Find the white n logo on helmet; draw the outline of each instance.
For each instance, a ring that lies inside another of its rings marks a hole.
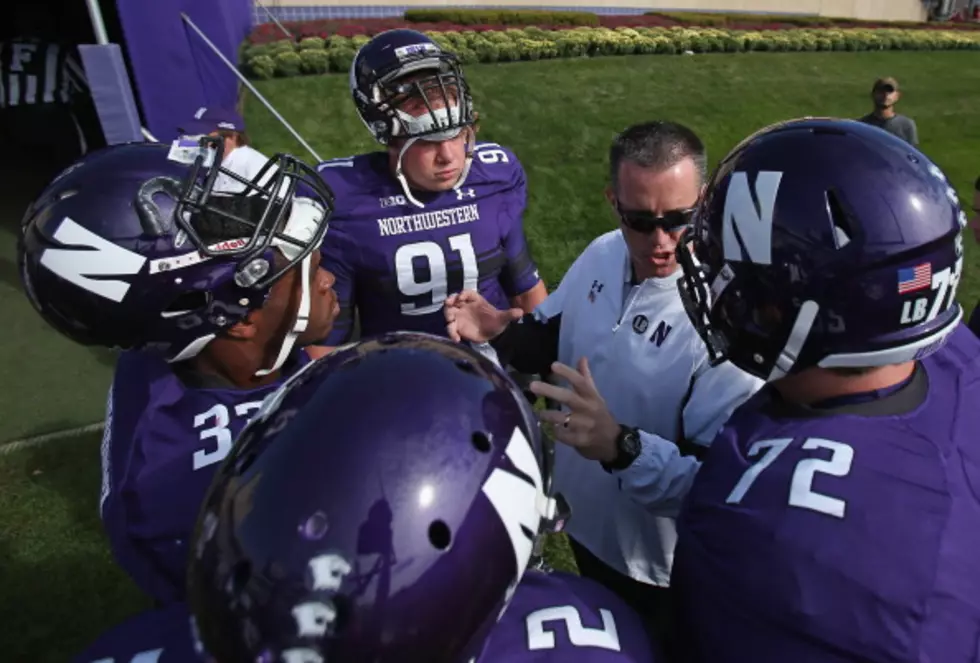
[[[499,468],[495,468],[481,489],[499,516],[506,530],[512,546],[519,578],[523,575],[533,551],[534,538],[538,533],[546,500],[543,489],[543,480],[537,460],[530,444],[521,430],[516,427],[504,453],[519,471],[530,477],[530,481],[509,471]]]
[[[121,302],[130,288],[130,284],[120,279],[94,279],[93,276],[131,276],[140,272],[147,259],[143,256],[130,251],[99,236],[66,217],[54,233],[52,238],[61,244],[74,248],[46,249],[41,255],[40,264],[63,279],[94,294],[116,302]]]
[[[131,658],[129,663],[157,663],[164,650],[161,647],[160,649],[150,650],[138,653]],[[92,663],[117,663],[115,658],[105,658],[92,661]],[[119,663],[124,663],[120,661]]]
[[[753,196],[746,172],[739,171],[731,175],[725,201],[722,232],[724,257],[725,261],[748,262],[765,265],[771,264],[771,241],[774,209],[780,183],[783,173],[764,171],[758,173],[755,184],[755,197]],[[754,197],[759,199],[757,208]]]

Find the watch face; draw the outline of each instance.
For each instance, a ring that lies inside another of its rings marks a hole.
[[[639,437],[637,431],[630,431],[624,435],[623,442],[624,449],[631,454],[637,454],[639,451],[641,446]]]

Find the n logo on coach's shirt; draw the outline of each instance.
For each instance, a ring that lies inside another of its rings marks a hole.
[[[53,239],[61,244],[73,248],[47,249],[41,255],[40,264],[58,276],[92,293],[116,302],[121,302],[130,288],[130,283],[119,279],[96,279],[91,277],[130,276],[138,274],[147,260],[144,256],[134,253],[99,236],[66,217],[53,235]]]
[[[723,248],[725,261],[748,262],[764,265],[771,264],[771,242],[774,208],[783,172],[760,171],[756,176],[754,189],[750,185],[747,172],[738,171],[732,174],[726,194],[723,218]]]

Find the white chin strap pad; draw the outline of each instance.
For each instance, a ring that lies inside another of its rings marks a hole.
[[[311,286],[312,252],[300,262],[301,296],[294,324],[285,337],[276,360],[270,368],[258,370],[255,375],[261,377],[279,370],[288,358],[300,335],[306,331],[309,322],[312,300]],[[325,211],[319,204],[309,198],[294,198],[290,217],[283,230],[284,234],[306,245],[316,233]],[[300,247],[281,240],[274,240],[273,243],[286,258],[293,260],[303,251]],[[319,245],[312,250],[319,250]]]

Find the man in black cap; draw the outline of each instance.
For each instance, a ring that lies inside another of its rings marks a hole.
[[[915,122],[909,117],[896,113],[894,107],[901,95],[897,80],[892,77],[884,77],[875,81],[872,91],[872,97],[875,108],[873,112],[861,118],[860,121],[879,127],[905,140],[911,144],[917,146],[918,142],[917,128]]]

